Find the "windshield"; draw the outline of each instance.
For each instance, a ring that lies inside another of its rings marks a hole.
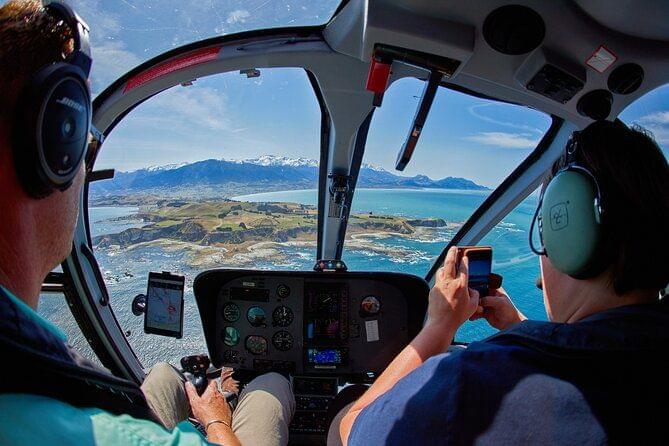
[[[98,94],[120,76],[136,66],[168,50],[207,38],[247,31],[270,28],[321,25],[328,22],[339,5],[340,0],[218,0],[196,1],[170,0],[131,0],[113,1],[91,0],[70,0],[69,2],[90,27],[92,53],[94,61],[91,74],[93,94]]]
[[[483,201],[536,146],[550,125],[552,119],[543,113],[524,107],[479,98],[444,88],[439,89],[412,160],[403,172],[395,170],[396,155],[407,135],[423,85],[422,81],[413,78],[399,80],[388,90],[382,107],[376,111],[371,123],[361,172],[353,203],[344,258],[354,269],[399,270],[423,276],[447,243]],[[495,254],[495,258],[506,257],[504,252]]]
[[[192,292],[192,284],[197,274],[207,269],[226,267],[277,269],[300,269],[312,266],[316,255],[317,209],[307,203],[315,201],[319,170],[321,113],[319,104],[306,72],[297,68],[262,69],[251,77],[235,72],[202,78],[187,86],[176,86],[151,98],[134,109],[120,122],[106,140],[95,165],[96,169],[116,168],[114,179],[92,183],[89,188],[89,218],[92,241],[116,317],[141,361],[147,365],[166,359],[177,365],[180,357],[205,351],[202,328]],[[169,271],[186,276],[186,285],[183,339],[167,339],[155,342],[156,336],[143,333],[143,318],[134,316],[130,309],[133,296],[147,291],[147,276],[151,272]],[[288,199],[278,202],[257,199],[258,192],[299,190],[306,200]]]

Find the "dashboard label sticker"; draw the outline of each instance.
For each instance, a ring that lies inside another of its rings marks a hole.
[[[365,321],[365,325],[367,340],[367,342],[373,342],[379,340],[378,321],[376,320]]]

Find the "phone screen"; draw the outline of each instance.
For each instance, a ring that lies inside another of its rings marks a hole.
[[[468,286],[478,291],[481,298],[489,294],[489,285],[492,262],[492,250],[489,248],[475,248],[477,249],[465,250],[465,252],[468,258],[469,274]]]
[[[183,333],[184,277],[167,273],[150,273],[148,281],[144,329],[145,333],[150,333],[179,338],[181,338]]]

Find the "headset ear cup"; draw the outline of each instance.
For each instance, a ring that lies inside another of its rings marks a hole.
[[[90,93],[82,71],[78,67],[65,63],[57,63],[45,67],[29,79],[18,100],[17,114],[12,130],[13,154],[17,175],[26,192],[34,198],[44,198],[56,189],[64,190],[71,185],[84,158],[91,121],[91,111]]]
[[[547,255],[557,269],[575,278],[582,279],[593,276],[601,272],[601,226],[599,222],[598,199],[597,189],[592,180],[579,171],[567,169],[557,174],[546,189],[540,214],[543,223],[541,232]]]

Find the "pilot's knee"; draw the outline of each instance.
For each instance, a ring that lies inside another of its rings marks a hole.
[[[161,375],[165,374],[169,375],[170,374],[178,373],[174,368],[174,367],[167,362],[157,362],[151,369],[149,373],[150,374],[157,374]]]
[[[159,362],[154,365],[149,372],[145,379],[144,383],[159,382],[168,382],[172,381],[176,382],[183,383],[184,379],[182,375],[170,364],[166,362]]]
[[[257,377],[248,384],[254,390],[264,390],[270,393],[282,396],[288,394],[292,396],[292,393],[289,381],[281,374],[274,372],[271,372],[264,374]]]
[[[244,393],[248,393],[256,391],[263,391],[272,395],[280,402],[282,407],[287,410],[291,417],[294,411],[295,403],[293,393],[291,389],[290,382],[281,374],[274,372],[270,372],[259,376],[254,379],[248,384],[244,390]]]
[[[262,375],[257,378],[262,380],[262,382],[266,382],[273,386],[280,387],[284,387],[289,388],[290,384],[287,378],[280,374],[276,372],[269,372]]]

